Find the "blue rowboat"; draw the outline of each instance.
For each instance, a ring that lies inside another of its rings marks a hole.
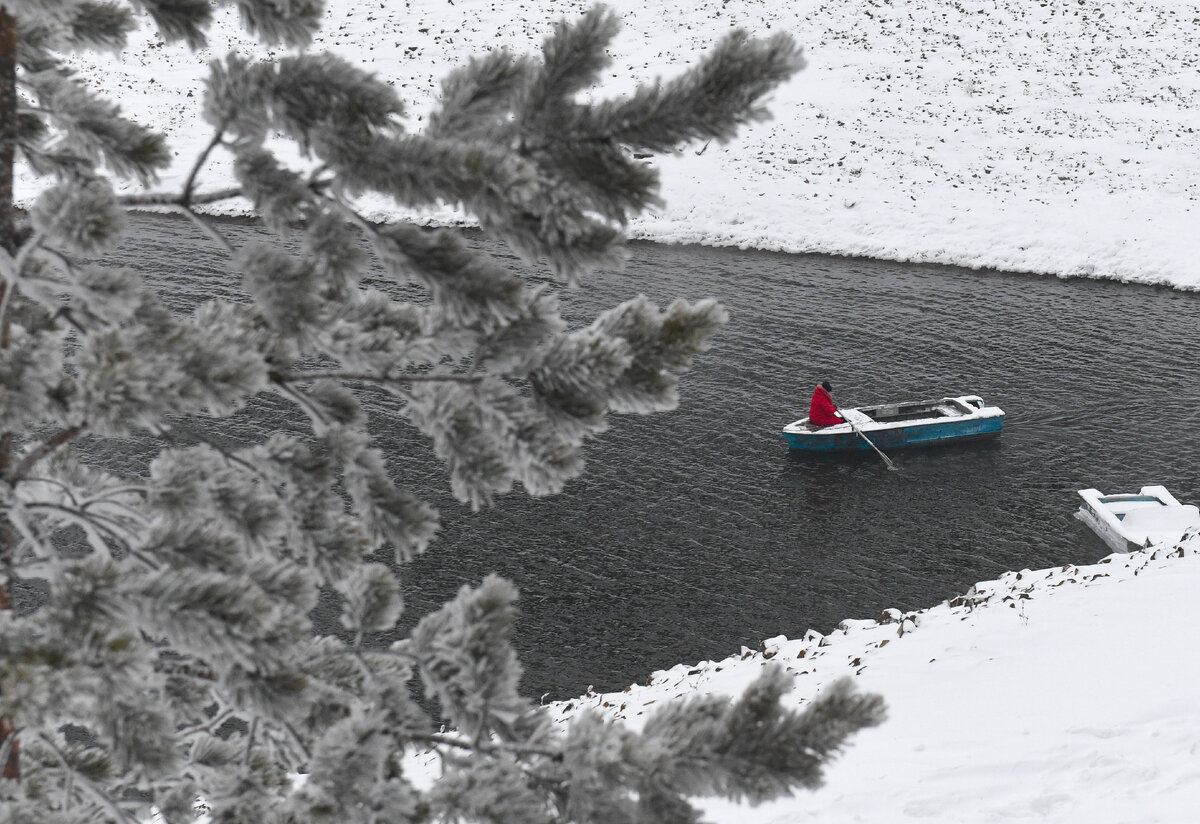
[[[977,394],[910,403],[892,403],[838,410],[880,449],[936,444],[1000,434],[1005,413],[999,407],[989,406]],[[783,427],[783,435],[792,449],[819,451],[861,450],[870,448],[869,444],[847,423],[824,427],[814,426],[805,418]]]

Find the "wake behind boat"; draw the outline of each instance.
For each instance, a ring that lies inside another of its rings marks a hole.
[[[855,427],[881,449],[933,444],[1000,434],[1005,413],[999,407],[987,405],[977,394],[911,403],[891,403],[839,410],[848,422],[831,426],[814,426],[807,417],[783,427],[783,435],[792,449],[819,451],[870,449],[871,445],[855,431]]]

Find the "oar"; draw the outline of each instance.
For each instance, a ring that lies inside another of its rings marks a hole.
[[[890,471],[898,471],[898,467],[894,465],[894,463],[859,429],[855,425],[844,413],[843,417],[850,426],[854,432],[858,434],[883,460]]]

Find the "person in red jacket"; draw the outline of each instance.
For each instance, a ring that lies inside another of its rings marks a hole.
[[[829,381],[824,381],[814,389],[810,407],[809,422],[816,426],[830,426],[839,424],[844,422],[833,402],[831,393],[832,387]]]

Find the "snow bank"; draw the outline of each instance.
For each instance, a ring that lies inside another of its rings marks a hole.
[[[692,148],[662,163],[667,209],[635,223],[632,235],[663,241],[856,255],[1200,288],[1200,234],[1194,231],[1200,179],[1200,6],[1175,0],[1082,0],[1030,3],[1023,0],[806,0],[785,3],[772,0],[614,0],[625,21],[605,93],[623,93],[636,80],[672,75],[723,32],[735,26],[760,34],[789,30],[806,46],[810,67],[774,97],[775,120],[749,128],[733,145]],[[430,104],[441,76],[467,56],[502,44],[525,52],[538,46],[550,20],[576,16],[588,3],[530,0],[517,6],[486,0],[407,0],[403,5],[364,0],[330,0],[326,26],[315,47],[340,53],[395,83],[412,105],[414,124]],[[165,182],[178,184],[209,135],[196,127],[201,75],[184,49],[148,39],[132,44],[115,67],[107,58],[79,61],[129,112],[169,134],[181,161]],[[208,55],[250,47],[227,18],[223,18]],[[230,182],[229,163],[220,160],[203,179],[213,188]],[[374,217],[392,213],[388,203],[367,204]],[[460,217],[448,209],[425,218],[452,222]],[[35,184],[23,178],[18,187],[28,201]]]
[[[855,737],[842,757],[828,771],[825,787],[751,810],[727,803],[708,803],[708,818],[718,824],[793,824],[804,821],[892,823],[910,819],[951,824],[994,821],[1119,822],[1194,822],[1200,806],[1200,712],[1200,596],[1200,536],[1193,535],[1177,546],[1109,556],[1095,565],[1012,572],[932,608],[905,614],[890,609],[876,620],[847,621],[826,637],[811,631],[799,640],[777,637],[733,657],[654,673],[647,685],[554,705],[559,717],[593,706],[636,725],[659,703],[709,692],[737,695],[772,660],[796,675],[792,700],[801,705],[839,677],[850,676],[861,690],[883,694],[888,704],[888,721]]]

